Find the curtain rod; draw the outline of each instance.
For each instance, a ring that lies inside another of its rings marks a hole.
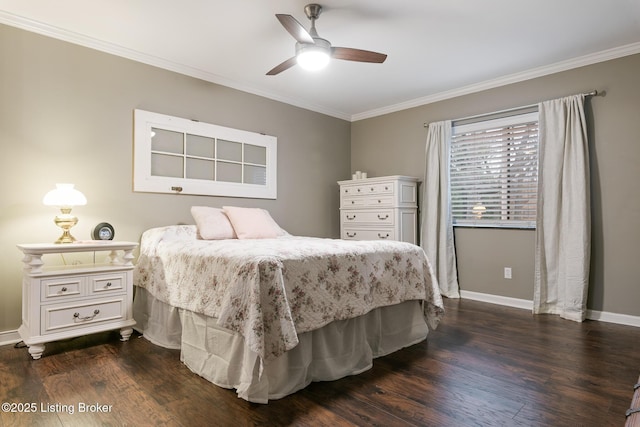
[[[536,104],[527,105],[504,110],[496,111],[494,112],[465,117],[452,120],[452,122],[457,121],[467,120],[491,115],[506,113],[513,111],[536,107],[538,106],[537,102]],[[593,90],[589,92],[582,93],[582,95],[586,97],[593,96],[597,96],[599,92],[597,90]],[[425,128],[428,127],[429,123],[425,122],[423,125]]]

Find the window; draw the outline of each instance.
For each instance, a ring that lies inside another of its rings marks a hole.
[[[134,175],[134,191],[239,197],[275,199],[277,194],[276,162],[277,158],[276,145],[278,140],[274,137],[140,110],[135,110],[134,142],[135,146]]]
[[[450,151],[450,172],[451,206],[454,226],[473,226],[527,228],[535,228],[537,196],[538,154],[538,113],[535,112],[465,124],[454,123]]]

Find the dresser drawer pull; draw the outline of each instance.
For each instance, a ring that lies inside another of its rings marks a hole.
[[[77,311],[73,314],[74,320],[75,323],[87,321],[92,320],[99,314],[100,310],[96,309],[95,309],[93,313],[94,314],[90,316],[80,317],[80,315]]]
[[[346,215],[347,220],[354,220],[356,217],[356,215],[350,216],[351,215]]]
[[[372,187],[371,186],[370,191],[375,191],[375,189],[376,188]]]
[[[386,239],[390,237],[389,233],[386,233],[386,235],[382,235],[381,233],[378,233],[378,237],[381,239]]]
[[[359,188],[358,187],[357,192],[361,192],[361,189]]]
[[[68,288],[67,290],[67,287],[62,287],[61,290],[62,293],[67,292]]]
[[[107,288],[111,287],[112,285],[112,283],[110,282],[106,282],[108,283],[104,286]]]
[[[355,201],[353,200],[352,199],[351,204],[355,204]]]
[[[389,216],[387,213],[385,216],[381,216],[379,213],[377,216],[379,220],[385,220],[389,218]]]
[[[347,237],[353,238],[354,237],[358,234],[355,232],[352,233],[346,232]]]

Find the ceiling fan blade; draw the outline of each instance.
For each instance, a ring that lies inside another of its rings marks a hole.
[[[332,47],[332,57],[338,59],[352,61],[364,62],[377,63],[383,63],[386,59],[388,55],[380,53],[365,50],[341,47]]]
[[[292,57],[283,62],[272,69],[268,72],[267,71],[266,75],[276,75],[290,68],[295,65],[296,65],[297,61],[296,62],[296,57]]]
[[[314,41],[310,34],[307,31],[293,16],[285,14],[276,14],[277,18],[283,26],[298,42],[303,43],[314,43]]]

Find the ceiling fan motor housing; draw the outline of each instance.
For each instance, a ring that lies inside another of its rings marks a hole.
[[[317,19],[322,11],[322,6],[318,4],[309,4],[305,6],[304,10],[307,17],[311,20]]]
[[[326,53],[327,55],[331,55],[331,45],[329,41],[325,39],[317,37],[314,38],[315,43],[311,44],[312,43],[303,43],[297,42],[295,47],[296,51],[296,56],[307,50],[322,51]]]

